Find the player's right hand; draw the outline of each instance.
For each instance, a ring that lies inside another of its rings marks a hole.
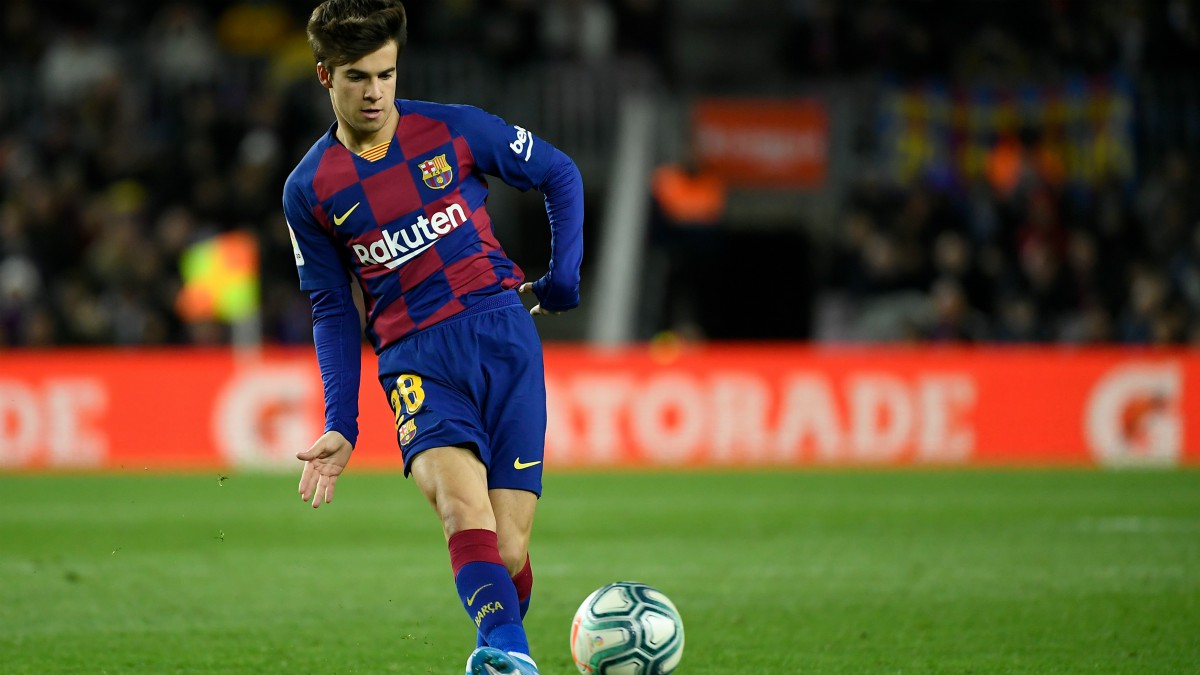
[[[330,503],[333,498],[336,480],[347,464],[353,450],[353,445],[338,431],[327,431],[308,450],[297,454],[297,458],[305,462],[298,490],[304,502],[311,502],[312,508],[318,508],[321,502]]]

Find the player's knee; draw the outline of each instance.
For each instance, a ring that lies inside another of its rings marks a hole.
[[[509,574],[516,575],[524,567],[528,552],[528,538],[508,536],[503,538],[498,542],[500,555]]]
[[[490,505],[486,500],[473,499],[468,496],[451,494],[443,494],[438,496],[435,506],[447,538],[461,531],[472,529],[485,529],[495,531],[496,527],[495,519],[492,513]]]

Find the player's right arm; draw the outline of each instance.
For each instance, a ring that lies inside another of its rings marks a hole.
[[[358,393],[361,370],[361,336],[358,311],[351,293],[349,274],[342,263],[337,243],[315,218],[303,190],[293,179],[289,179],[284,193],[284,209],[293,243],[295,259],[302,289],[309,292],[312,307],[314,344],[322,378],[325,406],[325,432],[308,450],[297,454],[297,458],[305,462],[299,489],[302,498],[315,508],[332,500],[336,479],[348,462],[357,438]]]

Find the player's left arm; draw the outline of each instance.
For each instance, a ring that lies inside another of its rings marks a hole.
[[[583,233],[584,201],[582,176],[572,159],[549,143],[520,126],[509,125],[499,118],[474,108],[462,107],[459,112],[464,116],[462,132],[469,145],[477,167],[485,173],[497,176],[519,190],[538,189],[545,197],[545,207],[551,230],[551,256],[546,274],[535,282],[522,284],[520,291],[535,293],[539,302],[530,312],[536,315],[562,312],[577,307],[580,301],[580,269],[583,251]]]
[[[550,169],[537,188],[545,195],[545,206],[551,229],[551,257],[546,275],[534,282],[522,284],[520,291],[534,293],[540,302],[530,310],[533,315],[562,312],[577,307],[580,301],[579,285],[582,256],[583,189],[581,176],[574,162],[562,152],[552,148],[556,156]]]

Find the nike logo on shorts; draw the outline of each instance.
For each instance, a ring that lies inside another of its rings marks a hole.
[[[521,462],[519,457],[514,460],[513,465],[515,469],[522,470],[542,463],[541,460],[530,462]]]

